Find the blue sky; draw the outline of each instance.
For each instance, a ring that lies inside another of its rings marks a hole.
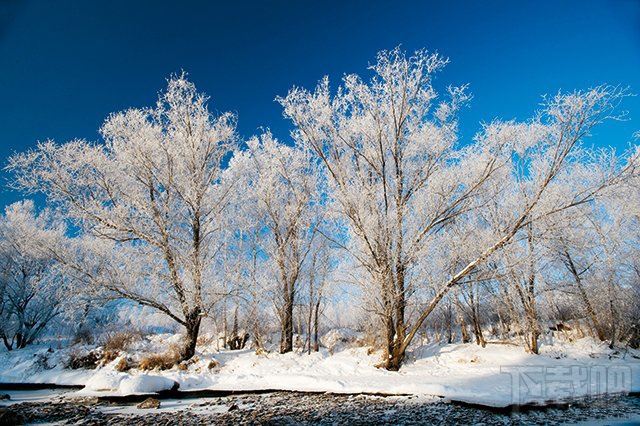
[[[75,138],[98,139],[97,130],[110,112],[152,105],[170,73],[186,70],[198,88],[211,96],[210,109],[237,112],[239,136],[246,138],[258,132],[260,127],[270,127],[277,138],[288,139],[288,125],[274,99],[295,84],[311,88],[324,75],[329,75],[334,87],[345,72],[368,75],[366,68],[378,51],[401,45],[407,50],[426,48],[451,58],[451,63],[438,77],[437,85],[468,83],[474,96],[471,107],[461,114],[461,137],[469,141],[483,120],[528,118],[540,103],[542,94],[584,88],[604,83],[627,86],[640,95],[640,0],[526,1],[322,1],[120,1],[40,1],[0,0],[0,158],[4,159],[13,152],[32,148],[38,140],[52,138],[59,142]],[[622,107],[629,111],[628,121],[600,126],[592,142],[600,146],[626,147],[634,131],[640,130],[640,97],[627,99]],[[0,206],[16,200],[20,195],[1,191]]]

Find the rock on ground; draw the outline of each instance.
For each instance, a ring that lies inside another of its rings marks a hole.
[[[148,398],[136,406],[138,407],[136,408],[143,409],[159,409],[161,405],[161,403],[158,399],[152,398]]]

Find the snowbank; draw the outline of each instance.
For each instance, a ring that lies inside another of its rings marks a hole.
[[[177,389],[177,384],[175,381],[163,376],[147,374],[140,374],[134,375],[116,372],[106,369],[101,369],[91,376],[87,382],[84,389],[78,392],[81,395],[88,395],[105,394],[122,396],[133,395],[150,394],[173,389]]]
[[[528,354],[522,348],[507,344],[490,344],[484,349],[473,344],[430,345],[419,348],[410,353],[405,364],[398,373],[372,367],[379,361],[379,354],[368,354],[367,348],[353,348],[331,353],[325,350],[309,355],[297,353],[257,355],[250,350],[199,353],[199,361],[192,363],[185,371],[174,368],[168,371],[145,373],[134,370],[128,373],[116,372],[113,363],[96,370],[66,370],[59,366],[39,372],[33,365],[34,354],[28,350],[0,354],[0,381],[65,384],[82,382],[86,385],[80,395],[125,395],[157,392],[173,388],[177,382],[181,391],[206,390],[242,391],[263,390],[280,390],[349,393],[411,394],[440,396],[448,399],[499,407],[525,403],[544,404],[574,397],[595,396],[601,393],[640,391],[640,354],[636,351],[617,353],[590,339],[583,339],[575,343],[558,343],[542,347],[540,356]],[[207,366],[214,356],[221,366],[211,371]]]

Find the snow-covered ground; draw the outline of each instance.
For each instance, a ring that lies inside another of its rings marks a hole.
[[[146,372],[131,370],[126,373],[115,371],[116,360],[94,370],[71,370],[62,367],[72,348],[48,351],[48,346],[38,346],[16,351],[0,353],[0,382],[25,383],[49,383],[86,386],[76,394],[87,396],[119,396],[151,393],[169,389],[177,382],[181,391],[209,390],[235,391],[278,390],[347,393],[407,394],[440,396],[448,399],[499,407],[525,403],[543,404],[575,397],[594,396],[607,392],[640,392],[640,353],[632,350],[613,351],[588,337],[571,343],[559,341],[542,346],[540,355],[527,354],[522,348],[508,344],[488,344],[486,348],[471,344],[427,345],[412,351],[400,372],[390,372],[373,366],[380,361],[380,353],[369,354],[366,347],[337,347],[333,352],[325,349],[310,355],[299,353],[256,355],[253,350],[227,351],[201,350],[196,361],[183,371],[175,367],[170,370]],[[211,360],[216,360],[221,366],[209,370]],[[173,340],[174,336],[166,338],[162,343]]]

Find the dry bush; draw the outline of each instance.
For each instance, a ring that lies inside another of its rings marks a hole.
[[[119,372],[123,372],[128,371],[131,367],[129,364],[129,362],[126,357],[122,357],[116,364],[115,369]]]
[[[204,347],[210,346],[210,345],[214,343],[216,339],[214,336],[208,335],[200,335],[197,339],[197,346]]]
[[[215,369],[219,367],[220,367],[220,363],[216,360],[211,360],[208,364],[208,369],[210,370]]]
[[[69,358],[66,363],[66,368],[77,369],[95,369],[98,365],[99,362],[102,357],[101,353],[97,351],[93,351],[83,354],[74,352],[70,354]]]
[[[105,350],[102,354],[99,364],[99,365],[103,366],[111,362],[116,359],[119,355],[119,351],[115,350]]]
[[[174,354],[168,353],[162,354],[156,354],[150,355],[142,359],[139,364],[139,368],[142,370],[167,370],[172,368],[176,364],[177,358]]]
[[[178,362],[179,358],[179,354],[176,346],[172,345],[169,351],[161,354],[152,354],[142,359],[139,364],[139,368],[142,370],[167,370],[172,368]]]
[[[375,335],[371,333],[364,333],[363,336],[357,338],[354,345],[358,347],[368,347],[372,353],[382,349],[382,345],[380,339],[377,339]]]
[[[384,351],[383,341],[380,337],[375,334],[370,332],[366,332],[360,337],[355,341],[355,346],[360,347],[367,347],[367,355],[372,355],[378,352]]]
[[[103,347],[104,347],[105,351],[127,351],[133,343],[141,340],[144,336],[141,331],[128,331],[124,332],[118,332],[108,335],[105,340]]]

